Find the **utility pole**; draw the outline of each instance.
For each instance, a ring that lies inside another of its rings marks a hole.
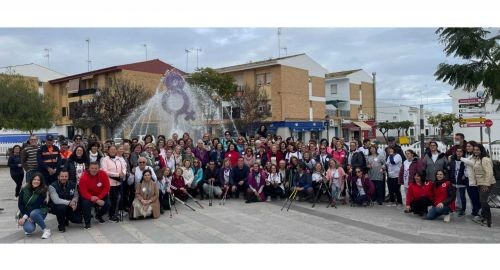
[[[90,71],[91,64],[90,55],[90,38],[88,38],[86,39],[87,45],[87,59],[88,71]]]
[[[191,53],[191,50],[187,49],[185,49],[186,57],[186,73],[188,73],[188,63],[189,53]]]
[[[278,42],[278,58],[282,57],[281,56],[281,44],[280,40],[281,36],[281,28],[278,28],[277,32]]]
[[[199,61],[198,63],[199,52],[203,51],[202,50],[201,48],[197,48],[193,49],[196,50],[196,69],[199,69]]]
[[[376,123],[377,116],[377,112],[376,107],[377,109],[376,100],[376,72],[372,72],[373,91],[374,103],[374,120]]]
[[[44,49],[45,53],[44,57],[48,58],[47,59],[47,67],[50,68],[50,54],[51,48],[46,48]]]
[[[143,45],[145,49],[145,58],[147,62],[148,59],[148,53],[147,44],[143,44]]]
[[[282,48],[281,49],[285,52],[285,56],[287,56],[287,47],[286,46]]]

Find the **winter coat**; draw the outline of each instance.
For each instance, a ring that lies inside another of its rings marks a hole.
[[[410,206],[412,201],[417,200],[423,198],[427,198],[431,200],[434,198],[434,185],[432,182],[426,181],[426,182],[420,185],[419,185],[414,182],[410,182],[406,196],[406,206]]]
[[[8,166],[10,169],[10,175],[13,176],[17,176],[24,175],[24,170],[23,170],[21,157],[20,155],[16,155],[12,154],[14,155],[10,155],[8,161]]]
[[[469,186],[490,186],[496,183],[493,173],[493,165],[491,159],[487,157],[480,159],[473,156],[469,158],[462,158],[461,160],[468,166],[467,170],[469,174]]]
[[[426,177],[427,179],[432,181],[433,183],[435,180],[435,173],[439,170],[443,170],[446,176],[447,172],[447,160],[444,153],[439,153],[437,160],[434,162],[432,159],[432,155],[429,151],[423,158],[424,168],[425,166]]]
[[[263,170],[259,170],[259,172],[254,172],[256,171],[251,170],[248,177],[248,182],[249,188],[253,190],[258,191],[260,199],[260,201],[264,201],[265,200],[265,196],[263,190],[267,177],[267,173]],[[256,178],[258,177],[260,178],[258,184]]]
[[[147,200],[151,200],[152,213],[153,219],[156,219],[160,217],[160,211],[159,194],[159,190],[156,184],[152,180],[147,183],[144,181],[136,186],[135,195],[135,200],[139,200],[140,201],[142,199]],[[144,192],[148,189],[151,191],[148,193]]]
[[[222,166],[223,164],[222,165],[225,155],[225,154],[224,150],[221,150],[219,154],[218,151],[214,150],[213,149],[210,153],[210,161],[214,161],[218,167]]]
[[[461,160],[458,161],[458,169],[457,166],[457,162],[456,157],[452,156],[451,156],[449,164],[448,180],[449,179],[453,185],[466,185],[468,184],[468,180],[466,176],[465,175],[465,163]]]
[[[47,191],[40,193],[41,191],[38,189],[32,189],[26,186],[21,189],[18,200],[18,206],[20,213],[20,218],[26,215],[26,219],[34,209],[40,209],[43,214],[47,214],[49,210],[47,203]]]

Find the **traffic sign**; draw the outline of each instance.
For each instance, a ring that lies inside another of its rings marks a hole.
[[[468,123],[483,123],[486,119],[482,117],[477,117],[479,118],[463,118],[463,122]]]
[[[485,127],[485,124],[483,123],[467,123],[465,127]]]
[[[491,119],[488,119],[484,121],[485,126],[489,128],[490,127],[494,124],[493,123]]]
[[[482,98],[469,98],[465,99],[459,99],[458,102],[463,104],[478,103],[484,103],[485,100]]]
[[[472,104],[459,104],[459,108],[465,109],[468,108],[472,109],[484,107],[485,104],[483,103],[474,103]]]

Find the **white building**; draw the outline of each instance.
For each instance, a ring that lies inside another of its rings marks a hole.
[[[38,92],[44,95],[44,84],[48,84],[48,81],[66,76],[64,74],[54,71],[50,69],[36,64],[31,63],[29,64],[0,67],[0,74],[15,74],[24,76],[37,78],[38,82]],[[36,134],[54,133],[61,134],[65,134],[65,130],[62,128],[58,128],[54,126],[50,129],[46,130],[38,130],[33,132]],[[0,135],[24,134],[28,134],[27,132],[23,132],[18,130],[0,130]]]
[[[410,121],[416,124],[408,130],[408,135],[410,138],[411,142],[418,141],[420,133],[420,111],[419,107],[391,103],[385,102],[377,102],[377,123],[386,122],[391,122]],[[436,136],[440,134],[439,128],[433,126],[428,123],[427,118],[438,113],[424,109],[424,136]],[[397,137],[397,130],[390,130],[386,136],[392,136]],[[377,138],[382,139],[383,135],[377,128]],[[404,136],[406,134],[401,133],[400,136]]]
[[[491,141],[500,139],[500,112],[496,111],[497,108],[500,104],[500,99],[493,103],[491,101],[485,102],[484,113],[466,114],[459,112],[459,99],[477,98],[479,93],[481,93],[484,89],[480,88],[478,92],[468,92],[461,89],[458,89],[450,91],[450,96],[452,97],[453,107],[452,111],[459,116],[461,113],[463,118],[474,118],[478,117],[483,116],[487,119],[491,119],[493,122],[491,129]],[[456,124],[453,129],[454,133],[463,133],[466,140],[474,140],[480,143],[481,139],[480,131],[482,129],[478,127],[460,127],[460,125]],[[488,143],[488,136],[485,128],[482,128],[483,132],[483,143]]]
[[[373,77],[362,69],[334,72],[325,75],[325,88],[326,110],[331,119],[330,124],[330,133],[334,133],[338,137],[342,137],[347,141],[354,139],[362,139],[366,138],[375,139],[375,98],[376,96]]]

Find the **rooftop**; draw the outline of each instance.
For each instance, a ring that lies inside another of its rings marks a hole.
[[[144,72],[158,74],[162,75],[168,70],[174,69],[179,72],[183,75],[187,74],[186,73],[158,59],[154,59],[146,61],[127,64],[114,66],[77,74],[53,80],[49,81],[51,83],[58,83],[63,82],[82,77],[106,73],[123,70],[128,70]]]
[[[360,71],[363,69],[354,69],[356,70],[351,70],[335,72],[329,73],[324,76],[327,78],[331,78],[344,77],[350,74],[354,73],[358,71]]]
[[[240,70],[247,69],[255,68],[279,64],[278,61],[280,60],[292,58],[299,56],[305,55],[305,53],[300,53],[302,54],[297,54],[283,57],[275,58],[270,58],[270,59],[253,62],[252,61],[248,63],[218,68],[216,70],[220,72],[224,72]]]

